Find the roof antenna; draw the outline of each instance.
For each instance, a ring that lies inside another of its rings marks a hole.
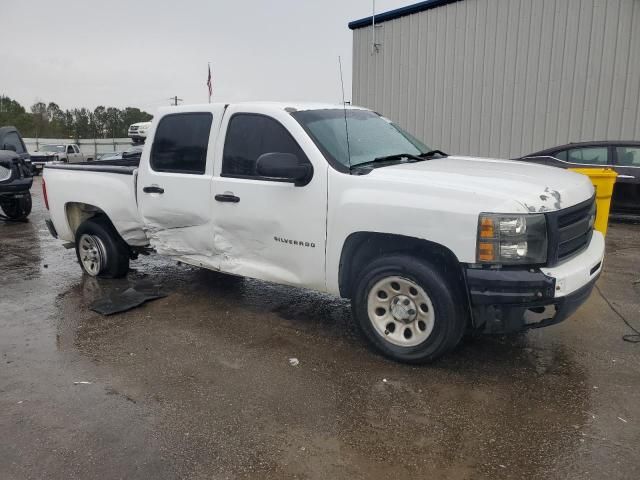
[[[348,125],[347,118],[347,111],[345,98],[343,77],[341,59],[340,55],[338,58],[339,62],[340,78],[341,82],[342,98],[344,117],[346,135],[347,149],[349,169],[351,170],[351,161],[350,146]]]

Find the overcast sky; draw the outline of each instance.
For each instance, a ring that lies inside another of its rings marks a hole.
[[[206,76],[207,62],[211,61],[214,80],[214,101],[279,100],[341,101],[337,55],[342,55],[347,99],[351,99],[351,31],[346,27],[349,21],[371,15],[372,0],[183,0],[168,3],[162,0],[3,0],[0,15],[2,22],[0,29],[0,93],[16,99],[27,107],[37,100],[57,102],[62,108],[106,106],[136,106],[151,112],[158,106],[166,105],[170,96],[177,95],[187,103],[207,102]],[[412,3],[412,0],[377,0],[377,13]]]

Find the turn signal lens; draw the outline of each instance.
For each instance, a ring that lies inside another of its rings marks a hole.
[[[496,260],[495,251],[495,243],[491,242],[482,242],[482,241],[478,243],[478,250],[477,254],[480,261],[485,262],[491,262]]]
[[[480,238],[495,238],[495,222],[494,218],[488,217],[482,217],[480,221],[479,234]]]

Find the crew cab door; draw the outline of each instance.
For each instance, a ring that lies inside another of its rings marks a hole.
[[[217,148],[212,191],[215,250],[221,253],[221,271],[282,283],[308,287],[321,290],[325,290],[325,256],[327,189],[327,164],[317,148],[293,117],[286,112],[270,109],[245,111],[239,106],[230,108],[225,115]],[[314,173],[305,185],[300,186],[259,175],[256,168],[257,158],[266,153],[284,153],[296,155],[300,164],[311,164]]]
[[[184,258],[211,268],[217,268],[218,262],[213,253],[213,232],[211,224],[212,207],[211,182],[214,162],[206,160],[213,149],[224,106],[205,106],[200,110],[178,111],[165,114],[153,125],[151,134],[141,156],[137,189],[138,205],[150,243],[160,254]]]

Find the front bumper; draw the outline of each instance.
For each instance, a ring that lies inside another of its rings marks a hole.
[[[587,300],[602,270],[604,253],[604,238],[600,232],[595,232],[587,249],[563,263],[551,268],[521,270],[503,269],[494,270],[466,268],[466,278],[469,291],[474,328],[485,333],[507,333],[548,326],[563,321],[576,311],[579,306]]]

